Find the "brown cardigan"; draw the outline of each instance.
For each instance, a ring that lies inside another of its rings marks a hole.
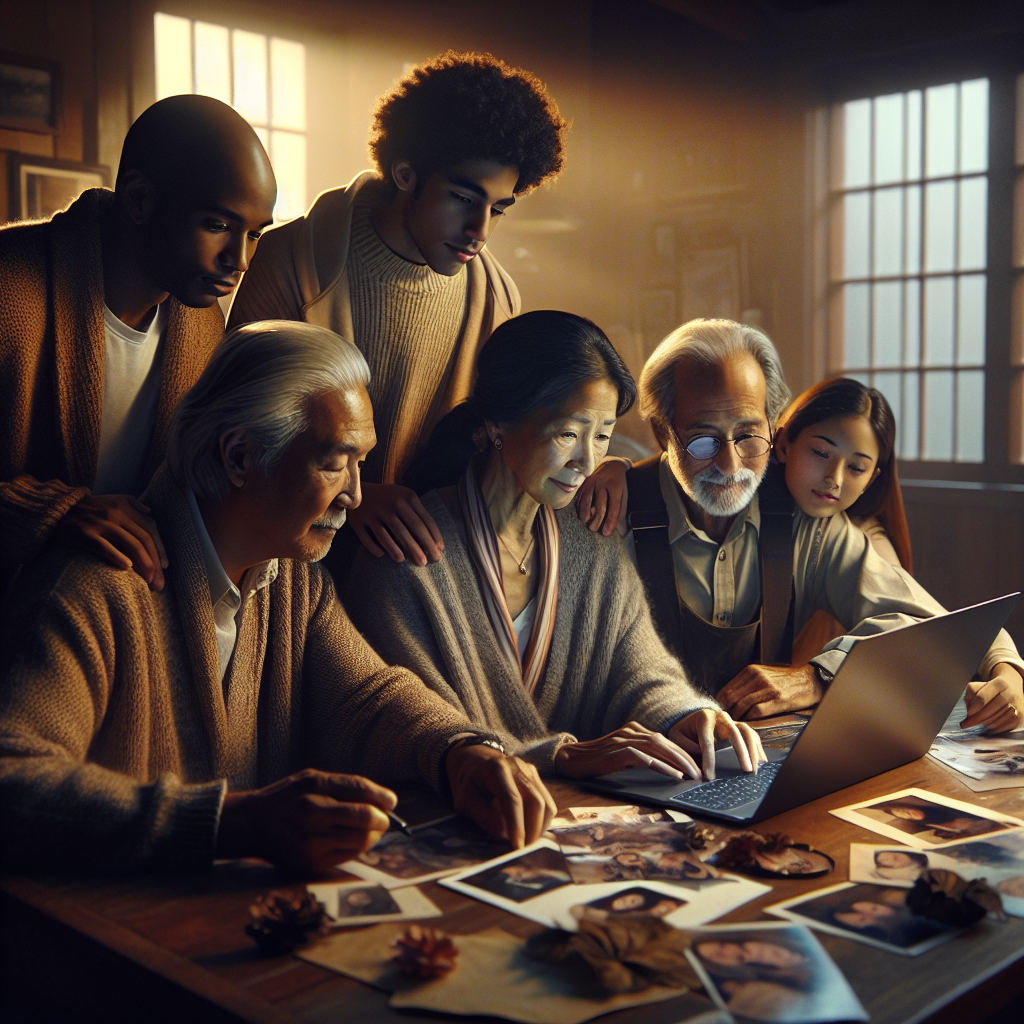
[[[207,865],[213,857],[223,790],[264,786],[302,767],[360,773],[386,784],[442,784],[443,758],[450,738],[473,729],[466,718],[405,669],[388,667],[354,628],[337,599],[329,574],[318,565],[281,560],[277,579],[251,596],[239,612],[237,644],[222,685],[208,577],[187,499],[164,465],[145,494],[170,555],[166,589],[157,595],[133,572],[116,570],[90,555],[53,545],[21,573],[15,584],[6,645],[10,659],[0,690],[0,857],[5,865],[89,868],[180,867]]]
[[[98,459],[103,395],[105,348],[100,218],[113,204],[113,192],[93,188],[48,222],[15,224],[0,229],[0,439],[0,598],[6,592],[19,567],[41,551],[57,523],[94,483]],[[177,400],[194,384],[224,332],[220,308],[190,309],[171,298],[163,350],[157,417],[145,465],[147,478],[162,461],[165,432]]]

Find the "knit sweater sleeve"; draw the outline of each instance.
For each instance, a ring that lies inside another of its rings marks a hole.
[[[3,820],[0,832],[0,859],[5,867],[26,868],[129,869],[167,867],[182,868],[206,865],[213,860],[224,782],[187,785],[171,773],[145,783],[87,761],[91,743],[100,734],[112,695],[114,635],[128,624],[117,620],[124,601],[106,600],[98,590],[61,593],[59,587],[40,600],[23,607],[6,642],[11,658],[0,696],[0,806]]]
[[[314,766],[333,771],[352,771],[393,786],[422,784],[425,779],[439,792],[445,792],[446,784],[442,777],[444,757],[450,738],[473,729],[465,715],[426,687],[416,675],[404,668],[389,666],[359,633],[340,604],[329,576],[316,567],[311,575],[315,598],[307,635],[303,674],[307,744]]]
[[[606,684],[607,700],[604,727],[609,732],[632,720],[656,731],[665,732],[680,719],[698,710],[720,708],[714,699],[696,689],[687,678],[682,666],[663,644],[654,625],[642,583],[619,538],[595,538],[604,549],[601,558],[607,562],[607,578],[602,587],[604,593],[613,595],[618,618]]]
[[[27,562],[37,555],[50,538],[54,529],[75,504],[90,493],[88,488],[71,486],[58,480],[40,481],[29,475],[22,474],[10,481],[0,483],[0,559],[21,564]]]

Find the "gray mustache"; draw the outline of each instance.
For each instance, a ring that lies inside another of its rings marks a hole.
[[[315,521],[312,525],[318,528],[324,528],[336,530],[340,530],[346,521],[346,511],[342,510],[339,512],[326,515]]]

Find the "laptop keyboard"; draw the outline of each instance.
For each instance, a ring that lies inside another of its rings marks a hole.
[[[758,799],[762,797],[774,780],[783,762],[763,762],[755,776],[747,773],[730,778],[713,780],[671,798],[672,802],[710,810],[729,810]]]

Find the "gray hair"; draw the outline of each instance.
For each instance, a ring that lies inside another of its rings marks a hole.
[[[640,408],[641,416],[652,421],[656,433],[664,433],[675,414],[675,366],[683,358],[693,359],[706,365],[717,365],[734,355],[746,352],[753,356],[761,368],[766,382],[766,416],[772,428],[790,400],[791,392],[785,381],[777,351],[767,336],[755,328],[725,319],[695,319],[677,328],[662,340],[645,364],[639,380]]]
[[[228,431],[243,430],[254,444],[256,466],[269,471],[287,447],[308,425],[307,399],[332,391],[350,392],[370,383],[368,364],[354,344],[325,328],[295,321],[266,320],[237,327],[224,337],[198,381],[180,401],[170,425],[167,443],[167,462],[180,484],[191,488],[198,497],[214,501],[228,494],[229,484],[221,459],[220,438]]]

